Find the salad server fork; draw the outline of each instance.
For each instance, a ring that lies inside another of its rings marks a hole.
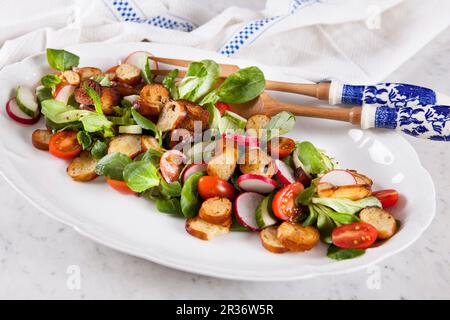
[[[339,108],[335,107],[322,107],[283,103],[272,98],[264,91],[259,97],[245,104],[235,105],[232,106],[232,111],[237,113],[246,118],[256,114],[261,114],[274,115],[282,111],[288,111],[298,116],[310,117],[348,122],[357,125],[363,129],[377,128],[392,129],[415,137],[439,141],[450,141],[450,106],[440,105],[429,105],[412,108],[408,106],[395,108],[386,106],[376,106],[368,104],[363,104],[362,106],[344,107]]]
[[[266,80],[266,90],[294,93],[308,96],[326,101],[331,105],[337,105],[341,104],[346,105],[368,105],[394,107],[412,107],[430,105],[450,105],[450,97],[446,95],[425,87],[410,84],[394,83],[382,83],[371,85],[361,85],[345,84],[339,81],[312,83],[295,83]],[[185,67],[194,61],[189,60],[158,57],[152,57],[152,59],[160,63]],[[221,71],[220,75],[222,80],[240,69],[238,65],[224,64],[219,64]],[[171,70],[154,70],[153,72],[158,75],[165,75]],[[184,76],[185,72],[179,70],[179,76]]]

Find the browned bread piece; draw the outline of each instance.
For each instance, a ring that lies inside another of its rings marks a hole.
[[[397,229],[397,224],[394,217],[390,213],[385,210],[381,208],[375,207],[368,207],[364,209],[359,213],[360,220],[369,224],[376,228],[378,232],[378,239],[387,239],[391,237],[396,233]]]
[[[317,244],[320,238],[319,233],[317,229],[311,226],[304,227],[300,224],[289,222],[284,222],[277,228],[277,238],[285,247],[291,251],[297,251],[297,252],[310,250]]]
[[[79,73],[75,72],[76,71],[66,70],[68,71],[64,71],[62,74],[63,79],[69,84],[72,85],[79,85],[81,81],[81,77],[80,77]]]
[[[211,158],[211,159],[208,163],[207,167],[207,171],[208,175],[212,176],[216,176],[224,180],[229,180],[234,173],[236,168],[237,158],[237,154],[234,148],[226,148],[225,150]]]
[[[108,149],[108,154],[116,152],[122,153],[132,158],[133,158],[141,152],[141,136],[133,134],[122,134],[115,137],[110,141]]]
[[[139,96],[140,96],[137,102],[138,110],[142,115],[147,116],[158,116],[164,104],[168,101],[170,97],[169,92],[163,85],[154,83],[145,85],[140,92]]]
[[[179,126],[179,125],[185,118],[187,113],[184,104],[180,103],[176,101],[168,101],[163,107],[160,112],[157,124],[158,129],[163,132],[169,131],[173,130]]]
[[[264,129],[268,124],[270,120],[270,117],[266,115],[261,114],[257,114],[252,116],[247,120],[246,128],[247,134],[251,136],[255,136],[260,137],[262,130],[260,129]]]
[[[185,226],[186,231],[193,236],[198,238],[202,240],[210,240],[215,237],[224,234],[228,233],[230,231],[230,227],[221,225],[213,224],[205,221],[198,216],[196,217],[187,219]]]
[[[141,70],[137,67],[133,65],[124,63],[124,64],[119,65],[115,72],[117,77],[118,81],[133,86],[139,83],[141,79]]]
[[[48,151],[49,149],[49,143],[50,139],[52,136],[52,134],[50,130],[46,130],[38,129],[32,133],[32,144],[38,149]]]
[[[203,202],[199,211],[199,217],[204,220],[210,223],[217,224],[221,224],[226,222],[231,218],[232,205],[231,201],[226,198],[214,197],[210,198]]]
[[[187,113],[186,117],[184,119],[177,128],[182,128],[186,129],[190,131],[194,131],[195,125],[197,122],[197,125],[202,131],[207,129],[209,126],[209,112],[202,107],[190,101],[186,100],[177,100],[177,102],[184,105],[186,109]]]
[[[145,152],[149,150],[147,149],[154,149],[158,151],[163,152],[162,148],[159,146],[159,142],[158,141],[155,137],[146,135],[142,135],[141,138],[141,152]]]
[[[245,151],[247,152],[239,158],[240,169],[242,173],[247,174],[256,174],[266,176],[270,178],[275,174],[275,169],[272,160],[272,158],[259,148],[256,148]]]
[[[98,161],[93,157],[89,151],[82,151],[80,155],[72,160],[67,169],[67,173],[73,180],[83,182],[91,181],[97,177],[95,170],[96,165]]]
[[[371,186],[367,184],[361,184],[341,186],[335,186],[331,184],[327,183],[319,183],[317,186],[317,190],[319,197],[332,198],[347,198],[353,200],[358,200],[362,199],[371,195]]]
[[[264,248],[273,253],[283,253],[289,251],[278,239],[277,236],[277,231],[278,227],[276,226],[273,226],[265,228],[260,232],[260,239],[262,244]]]
[[[102,70],[98,68],[92,67],[82,67],[80,68],[74,68],[73,71],[77,73],[78,73],[82,80],[88,79],[102,74]]]
[[[99,83],[95,81],[90,79],[86,79],[81,82],[79,86],[75,89],[74,94],[76,102],[77,102],[81,104],[89,105],[93,104],[93,100],[91,99],[89,95],[83,87],[87,86],[95,90],[99,97],[102,93],[102,88]]]
[[[111,115],[114,114],[113,106],[117,106],[120,104],[121,96],[117,89],[113,88],[104,87],[102,90],[101,96],[100,96],[102,108],[103,112],[107,115]]]

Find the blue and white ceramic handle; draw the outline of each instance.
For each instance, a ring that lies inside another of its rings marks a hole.
[[[332,81],[330,85],[328,96],[329,104],[334,105],[340,104],[349,105],[366,105],[394,107],[411,107],[431,105],[450,105],[450,97],[428,88],[407,84],[393,83],[385,83],[373,85],[354,85],[346,84],[336,81]]]
[[[383,128],[394,129],[415,137],[439,141],[450,141],[450,106],[440,105],[432,105],[413,107],[408,106],[404,107],[395,108],[383,106],[379,107],[371,105],[363,105],[361,115],[361,129],[376,128]]]

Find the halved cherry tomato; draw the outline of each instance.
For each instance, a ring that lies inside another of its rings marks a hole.
[[[73,158],[80,154],[82,150],[82,146],[78,143],[77,136],[77,131],[62,131],[55,134],[50,138],[49,145],[49,152],[53,155],[59,158],[66,159]]]
[[[162,156],[160,160],[160,169],[163,177],[169,184],[177,180],[178,180],[180,174],[182,170],[183,165],[186,160],[186,156],[181,152],[177,150],[170,150],[165,152]]]
[[[369,247],[376,241],[378,232],[373,226],[367,223],[363,222],[354,222],[356,223],[347,224],[337,227],[332,231],[332,241],[334,245],[341,248],[350,249],[364,249]]]
[[[300,207],[296,206],[295,201],[296,198],[301,191],[303,191],[304,187],[301,182],[294,182],[283,187],[276,193],[272,202],[272,208],[275,216],[282,220],[293,220],[299,215],[301,211]]]
[[[284,137],[278,137],[271,140],[268,145],[268,148],[272,157],[277,157],[281,159],[286,157],[290,155],[293,151],[295,148],[295,141],[292,139]],[[274,140],[278,138],[278,141]]]
[[[394,189],[385,189],[387,190],[382,190],[376,191],[372,193],[372,196],[374,196],[382,203],[382,207],[385,208],[393,206],[398,202],[399,196],[398,192]]]
[[[222,115],[223,115],[225,111],[231,111],[231,107],[227,104],[222,102],[217,102],[215,105],[216,107],[219,111],[222,117]]]
[[[128,187],[125,181],[111,179],[107,177],[106,176],[106,180],[109,185],[114,189],[119,192],[125,194],[136,194],[136,192],[135,192]]]
[[[206,199],[214,197],[218,197],[227,198],[232,201],[235,196],[235,189],[231,184],[224,180],[217,177],[209,176],[204,176],[199,179],[198,187],[198,191],[200,195],[203,199]]]

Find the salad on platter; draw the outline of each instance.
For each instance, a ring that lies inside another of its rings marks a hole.
[[[336,160],[309,141],[296,140],[285,136],[295,125],[295,116],[285,110],[271,117],[265,114],[256,114],[247,119],[238,115],[241,105],[256,98],[265,90],[264,72],[254,66],[241,69],[224,79],[220,77],[220,66],[212,60],[195,61],[189,65],[183,78],[178,77],[179,70],[173,69],[163,77],[152,74],[158,67],[151,54],[143,51],[133,52],[120,63],[104,71],[96,67],[79,67],[79,56],[65,50],[46,49],[48,64],[54,71],[41,77],[40,84],[28,83],[18,86],[15,95],[6,103],[6,112],[12,120],[25,125],[35,124],[43,118],[46,128],[34,130],[30,140],[36,148],[68,162],[67,175],[75,181],[85,183],[101,177],[116,191],[154,202],[158,211],[185,219],[185,230],[189,234],[205,241],[236,231],[251,232],[259,235],[263,247],[272,253],[303,252],[313,249],[320,241],[328,245],[328,257],[339,260],[357,257],[379,242],[387,240],[397,232],[399,223],[387,209],[397,204],[399,196],[395,189],[372,190],[373,180],[354,169],[341,169]]]

